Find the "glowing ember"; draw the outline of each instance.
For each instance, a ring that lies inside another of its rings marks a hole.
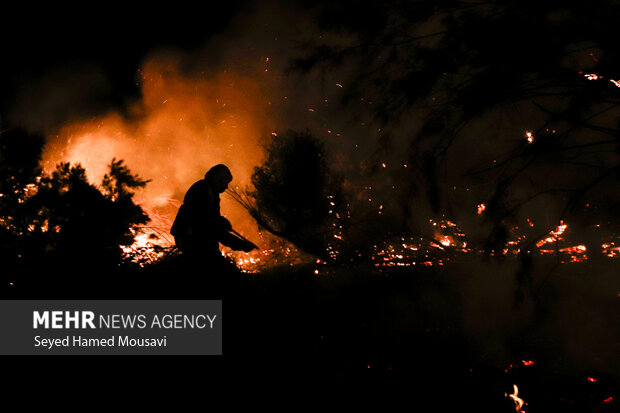
[[[440,240],[440,243],[445,246],[451,246],[453,241],[452,241],[451,237],[447,236],[442,236]]]
[[[128,109],[129,116],[111,113],[98,117],[69,123],[48,139],[42,162],[44,169],[50,171],[60,162],[80,163],[85,169],[90,182],[100,182],[112,158],[123,159],[132,172],[152,181],[139,193],[137,202],[152,217],[159,215],[170,221],[174,218],[183,194],[196,181],[200,179],[208,168],[218,163],[225,163],[234,174],[233,184],[243,188],[248,185],[254,167],[261,164],[264,156],[264,142],[260,138],[269,139],[276,130],[272,112],[255,80],[236,75],[230,72],[206,74],[192,77],[183,75],[174,62],[161,58],[148,61],[140,72],[143,99]],[[257,239],[257,227],[247,211],[227,196],[222,196],[222,211],[238,230],[251,239]],[[168,232],[169,226],[153,223],[154,229],[141,229],[141,240],[124,250],[127,255],[147,248],[156,241],[150,234],[160,235]]]
[[[587,249],[585,245],[579,245],[565,248],[559,250],[559,252],[571,255],[571,262],[581,262],[587,260],[587,255],[585,255]]]
[[[567,228],[567,224],[564,224],[563,221],[561,221],[559,226],[553,231],[550,233],[556,237],[560,237],[565,231]]]
[[[482,214],[486,209],[486,205],[484,203],[480,203],[482,204],[477,205],[477,213],[478,215],[482,215]]]
[[[534,139],[533,135],[531,131],[526,131],[526,134],[527,142],[531,144],[532,142],[533,144]]]
[[[614,242],[611,242],[607,243],[603,243],[602,246],[602,253],[608,257],[613,258],[620,254],[620,246],[616,246]]]
[[[562,236],[566,230],[567,228],[567,224],[565,224],[562,220],[556,229],[551,231],[547,237],[537,242],[536,245],[539,248],[545,244],[555,242],[562,240]]]
[[[164,256],[167,248],[170,248],[170,242],[166,239],[160,238],[157,234],[157,230],[147,227],[139,227],[135,229],[131,229],[132,234],[134,234],[134,244],[127,246],[122,246],[124,260],[125,259],[141,266],[153,263]]]
[[[506,392],[505,396],[510,398],[514,401],[515,405],[515,411],[518,412],[523,412],[522,408],[523,408],[524,403],[525,405],[524,400],[518,397],[518,388],[516,384],[513,387],[514,393],[512,394],[507,394]]]

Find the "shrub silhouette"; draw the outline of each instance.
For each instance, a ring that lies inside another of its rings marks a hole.
[[[255,190],[247,193],[253,201],[248,209],[260,225],[273,233],[288,240],[304,251],[324,258],[328,258],[328,249],[336,240],[334,236],[340,228],[338,218],[344,209],[344,199],[341,180],[330,170],[326,162],[324,148],[321,142],[308,132],[289,131],[284,137],[276,136],[267,148],[268,158],[263,165],[255,168],[252,179]]]
[[[132,226],[147,223],[148,217],[141,208],[133,202],[133,190],[145,186],[147,182],[131,174],[122,161],[113,160],[109,166],[110,170],[104,177],[101,190],[88,182],[84,169],[81,165],[59,164],[51,176],[42,177],[36,194],[27,200],[27,207],[37,215],[33,218],[32,232],[45,233],[45,256],[58,265],[79,266],[94,262],[106,267],[120,264],[122,252],[121,246],[131,244],[133,240]]]
[[[43,173],[39,165],[44,139],[19,129],[11,129],[0,133],[0,257],[5,265],[7,277],[15,278],[22,274],[27,278],[38,279],[59,271],[63,274],[84,276],[112,270],[122,265],[122,247],[134,243],[133,227],[148,222],[148,215],[134,202],[133,195],[136,190],[145,186],[148,182],[133,174],[121,160],[112,160],[99,188],[88,181],[85,170],[80,164],[60,163],[52,173]]]

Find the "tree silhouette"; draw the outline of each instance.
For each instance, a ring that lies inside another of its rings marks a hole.
[[[415,116],[422,124],[407,138],[410,144],[409,168],[402,176],[411,198],[423,194],[437,213],[451,209],[444,176],[446,170],[456,166],[446,163],[451,151],[463,138],[468,140],[468,157],[479,156],[479,164],[462,176],[493,185],[481,201],[486,205],[484,216],[490,226],[485,246],[488,252],[500,251],[506,245],[510,227],[519,224],[519,214],[545,209],[547,224],[522,243],[523,250],[529,250],[556,225],[569,217],[590,224],[610,216],[618,200],[614,188],[620,167],[618,159],[620,106],[620,55],[614,43],[620,32],[616,19],[620,14],[620,2],[602,0],[592,4],[570,5],[555,1],[451,1],[422,0],[413,2],[385,1],[361,8],[356,2],[320,3],[317,7],[317,22],[324,33],[347,36],[323,36],[307,43],[304,55],[293,61],[292,68],[304,72],[319,70],[327,71],[346,64],[354,73],[343,95],[343,103],[372,116],[383,127],[379,142],[388,148],[398,126]],[[513,130],[503,130],[496,125],[502,116],[517,117],[520,124]],[[477,155],[475,148],[493,147],[497,149]],[[362,107],[359,101],[363,97],[374,105]],[[590,204],[597,204],[596,218],[591,214]],[[405,215],[415,212],[405,207]]]
[[[134,225],[147,223],[148,217],[141,208],[133,202],[133,189],[144,187],[147,182],[131,174],[122,161],[112,160],[109,173],[104,176],[101,190],[88,182],[85,169],[78,164],[73,166],[67,163],[61,163],[51,175],[42,178],[35,195],[27,200],[26,207],[35,212],[33,223],[33,232],[45,233],[47,256],[56,263],[63,262],[65,266],[77,267],[94,263],[100,266],[108,267],[120,264],[122,251],[121,246],[131,244],[133,240],[133,234],[130,230]]]
[[[46,278],[54,278],[55,273],[65,276],[79,276],[85,279],[108,274],[122,264],[122,246],[134,243],[133,227],[148,222],[148,216],[133,200],[134,191],[145,186],[147,182],[134,174],[119,160],[112,160],[100,188],[88,182],[85,169],[79,165],[60,163],[52,173],[43,173],[39,166],[43,137],[31,135],[19,129],[10,129],[0,134],[0,225],[0,253],[5,269],[5,277],[30,279],[35,286]]]
[[[29,237],[33,234],[28,231],[32,215],[31,211],[24,207],[24,202],[33,191],[38,184],[41,171],[39,164],[44,141],[43,137],[36,135],[31,135],[20,129],[8,129],[0,133],[0,258],[9,274],[20,262],[24,262],[27,245],[32,241]]]
[[[255,168],[252,178],[254,189],[248,193],[244,203],[246,207],[259,224],[270,232],[287,240],[306,252],[328,259],[338,240],[337,235],[342,232],[343,213],[345,206],[341,181],[327,166],[323,145],[308,132],[287,131],[286,136],[275,136],[267,148],[268,158],[261,166]]]

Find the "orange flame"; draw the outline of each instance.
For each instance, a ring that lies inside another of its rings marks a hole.
[[[440,235],[438,241],[444,246],[450,246],[452,245],[454,241],[453,241],[452,237],[445,235],[441,236]]]
[[[232,186],[245,187],[250,184],[252,169],[261,163],[264,157],[263,145],[275,128],[268,102],[255,81],[226,71],[198,76],[184,76],[174,61],[162,59],[148,61],[141,73],[143,99],[129,108],[127,116],[115,113],[67,124],[52,136],[48,136],[48,142],[43,155],[43,167],[50,171],[61,161],[83,164],[90,182],[98,184],[107,170],[107,166],[113,158],[122,159],[133,172],[152,180],[145,189],[136,195],[137,202],[153,217],[160,217],[158,231],[166,234],[186,190],[213,165],[223,163],[229,166],[234,176]],[[256,225],[244,209],[227,196],[222,196],[222,214],[227,216],[237,230],[255,242],[259,242]],[[146,248],[147,237],[142,235],[133,248]]]
[[[523,412],[523,410],[522,409],[525,403],[524,400],[518,397],[518,388],[516,384],[514,384],[513,387],[514,393],[512,394],[505,394],[505,396],[510,398],[514,401],[515,405],[515,411],[518,412]]]
[[[568,226],[568,225],[561,221],[557,228],[551,231],[550,232],[547,237],[541,240],[536,243],[536,246],[540,248],[543,245],[549,243],[555,242],[559,240],[562,240],[562,236],[566,230]]]
[[[531,131],[526,131],[526,135],[527,141],[529,144],[533,143],[534,139],[533,135]]]

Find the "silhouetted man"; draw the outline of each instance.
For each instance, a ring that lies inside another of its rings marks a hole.
[[[220,214],[220,194],[224,192],[232,180],[232,175],[228,167],[222,164],[218,164],[210,169],[202,180],[198,181],[192,185],[185,195],[184,201],[178,212],[170,232],[174,236],[177,247],[185,254],[191,258],[203,262],[207,265],[219,265],[222,261],[222,256],[219,249],[219,243],[236,250],[247,252],[257,248],[254,244],[231,233],[232,227],[229,221]]]

